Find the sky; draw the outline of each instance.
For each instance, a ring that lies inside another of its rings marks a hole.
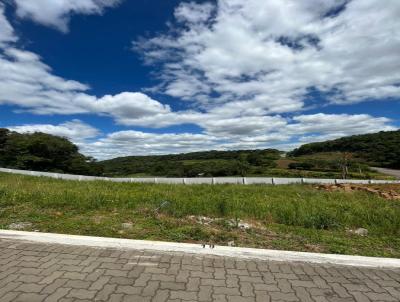
[[[121,156],[178,153],[197,151],[277,148],[281,150],[290,150],[304,143],[326,140],[351,135],[400,129],[400,0],[386,0],[384,6],[380,0],[222,0],[206,1],[150,0],[0,0],[0,126],[22,133],[38,131],[66,137],[79,146],[82,153],[100,160]]]

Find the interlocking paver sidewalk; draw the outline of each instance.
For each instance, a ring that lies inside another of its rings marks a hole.
[[[79,301],[134,301],[169,302],[192,301],[250,302],[290,302],[345,302],[400,301],[400,269],[379,269],[300,263],[262,261],[203,255],[155,252],[131,250],[105,249],[52,244],[33,243],[9,239],[0,239],[0,302],[13,301],[56,301],[60,302]]]

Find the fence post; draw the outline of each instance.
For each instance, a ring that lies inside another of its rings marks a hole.
[[[242,181],[243,185],[246,185],[247,184],[246,177],[243,177]]]
[[[275,185],[275,181],[273,177],[272,180],[272,185]]]
[[[216,184],[215,183],[215,179],[216,178],[212,177],[212,185]]]

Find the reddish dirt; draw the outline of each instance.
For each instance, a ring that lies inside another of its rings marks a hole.
[[[277,161],[276,159],[277,168],[283,169],[287,169],[289,168],[289,164],[291,163],[295,163],[296,161],[288,159],[278,159]]]
[[[358,191],[362,191],[377,195],[385,199],[390,200],[400,200],[400,185],[366,185],[344,184],[338,184],[336,185],[321,185],[317,186],[318,189],[323,190],[330,192],[339,191],[349,192]]]

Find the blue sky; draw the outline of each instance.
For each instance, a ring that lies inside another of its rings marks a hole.
[[[0,0],[0,126],[20,132],[40,131],[67,137],[79,146],[82,152],[100,159],[128,155],[176,153],[214,149],[276,148],[289,150],[303,143],[337,138],[342,136],[398,129],[400,125],[400,1],[391,0],[383,7],[378,0],[318,0],[312,6],[308,0],[229,0],[207,1],[149,0]]]

